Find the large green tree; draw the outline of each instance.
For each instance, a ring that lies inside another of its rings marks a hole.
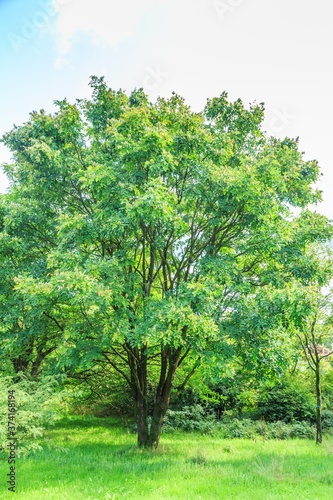
[[[139,445],[151,447],[158,444],[163,420],[171,394],[181,392],[201,362],[215,363],[230,352],[233,341],[227,327],[243,297],[255,296],[259,287],[282,287],[297,274],[297,266],[311,242],[325,240],[331,234],[327,219],[306,208],[320,199],[320,193],[312,187],[319,174],[317,162],[303,160],[296,140],[267,138],[262,130],[264,111],[262,103],[246,109],[241,101],[229,102],[226,94],[210,100],[201,113],[194,113],[177,94],[152,104],[142,90],[134,90],[130,95],[109,89],[103,78],[92,77],[92,98],[71,103],[58,100],[56,113],[32,112],[28,122],[5,135],[3,141],[13,153],[13,163],[4,167],[11,182],[10,192],[2,200],[1,258],[6,276],[1,291],[2,302],[9,300],[12,307],[2,325],[2,348],[9,361],[13,352],[32,364],[40,358],[39,369],[49,360],[68,373],[86,372],[108,365],[121,374],[130,386],[136,403]],[[147,389],[152,379],[155,392],[151,424],[148,425]]]

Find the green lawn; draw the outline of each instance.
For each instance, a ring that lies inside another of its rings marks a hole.
[[[265,441],[260,437],[256,441],[240,439],[228,440],[196,434],[167,434],[162,436],[160,448],[154,452],[141,451],[136,448],[136,436],[130,433],[115,419],[75,418],[64,420],[45,433],[42,451],[28,457],[17,459],[17,492],[15,498],[34,499],[80,499],[84,500],[125,498],[132,499],[239,499],[264,500],[275,499],[333,499],[333,439],[325,440],[322,446],[316,446],[314,442],[305,440]],[[0,470],[0,495],[2,499],[12,498],[13,493],[6,491],[6,476],[9,466],[3,458]]]

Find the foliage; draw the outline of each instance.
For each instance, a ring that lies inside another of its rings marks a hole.
[[[315,430],[312,424],[306,421],[294,421],[289,423],[282,421],[267,422],[264,420],[255,420],[247,418],[228,417],[221,420],[217,420],[214,415],[205,411],[203,407],[199,405],[189,407],[185,407],[181,410],[176,411],[169,409],[166,414],[163,426],[163,432],[169,433],[176,430],[188,432],[197,432],[203,434],[212,434],[215,436],[220,436],[226,439],[242,438],[251,439],[261,436],[265,439],[280,439],[299,438],[312,439],[315,434]]]
[[[163,432],[178,429],[185,431],[197,431],[203,433],[208,433],[212,431],[216,422],[215,416],[211,413],[207,414],[201,405],[198,404],[193,406],[186,406],[181,410],[174,410],[168,409],[165,416],[163,426]]]
[[[17,456],[25,455],[30,452],[40,449],[39,443],[44,431],[45,427],[54,424],[60,417],[64,408],[65,398],[65,393],[59,389],[59,385],[56,379],[52,377],[44,377],[37,381],[29,380],[22,374],[14,379],[10,377],[0,377],[0,446],[2,453],[6,453],[6,446],[8,443],[8,409],[7,404],[8,394],[8,390],[13,390],[15,395],[15,403],[16,407],[15,420],[15,435],[18,445]]]
[[[288,336],[283,317],[286,293],[294,279],[307,286],[316,280],[325,283],[326,273],[316,274],[315,257],[309,250],[311,245],[326,242],[333,232],[329,220],[307,208],[320,200],[320,192],[313,187],[320,173],[317,161],[305,161],[296,140],[268,138],[263,131],[264,106],[257,103],[246,109],[241,100],[229,102],[226,93],[208,101],[202,113],[194,113],[177,94],[152,104],[142,90],[135,90],[129,95],[109,88],[103,78],[91,77],[92,97],[70,104],[67,100],[56,101],[56,113],[32,112],[28,122],[4,135],[3,142],[13,153],[13,163],[3,166],[12,184],[9,194],[2,196],[0,208],[0,339],[0,354],[5,363],[32,376],[47,372],[64,372],[72,376],[86,373],[98,366],[111,368],[123,376],[132,392],[138,418],[138,441],[141,446],[157,446],[162,422],[172,394],[182,391],[200,364],[207,363],[217,381],[231,359],[261,374],[283,369]],[[148,428],[148,387],[155,388],[150,432]]]
[[[249,419],[233,419],[219,425],[219,435],[223,436],[225,439],[236,438],[256,439],[259,435],[266,439],[289,439],[294,438],[313,439],[315,432],[314,426],[307,422],[299,422],[287,423],[279,421],[275,422],[266,422],[263,420],[256,421]]]
[[[315,422],[315,402],[309,391],[302,383],[296,380],[286,379],[276,383],[273,387],[268,387],[259,393],[257,405],[257,411],[259,416],[270,422],[277,421],[289,422],[298,421],[302,421]]]
[[[329,429],[329,430],[333,429],[333,411],[331,410],[325,409],[323,410],[322,411],[322,421],[323,429]]]
[[[66,386],[69,392],[72,396],[69,400],[69,414],[104,416],[127,415],[133,417],[135,413],[133,396],[125,380],[116,372],[112,368],[95,366],[91,369],[80,373],[73,374],[66,382]]]
[[[332,365],[330,364],[326,364],[326,366],[322,373],[322,385],[323,399],[326,408],[333,408],[333,374]]]

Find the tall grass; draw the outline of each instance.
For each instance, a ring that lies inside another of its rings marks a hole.
[[[43,451],[17,459],[17,492],[15,498],[23,498],[27,500],[52,499],[91,500],[128,498],[133,499],[180,499],[184,500],[205,499],[249,499],[253,500],[288,499],[296,500],[333,498],[333,439],[328,440],[320,447],[308,440],[264,441],[262,437],[255,440],[235,439],[231,440],[191,433],[175,433],[162,436],[160,448],[152,452],[136,449],[136,436],[116,419],[72,418],[63,420],[46,432],[42,443]],[[13,493],[6,491],[6,476],[9,466],[3,456],[0,469],[0,498],[5,499],[13,498]]]

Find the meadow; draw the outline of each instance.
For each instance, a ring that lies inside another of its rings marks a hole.
[[[63,419],[45,432],[41,442],[42,450],[16,460],[16,497],[30,500],[49,499],[94,500],[127,498],[132,499],[163,500],[180,499],[184,500],[207,499],[271,499],[311,500],[332,498],[333,478],[333,437],[327,438],[321,446],[316,446],[313,441],[304,439],[274,440],[254,439],[223,439],[217,435],[204,435],[195,433],[173,432],[162,436],[160,447],[153,451],[139,450],[136,445],[136,437],[125,422],[115,418],[74,417]],[[12,498],[13,493],[7,491],[6,478],[9,466],[3,458],[0,465],[0,495],[2,499]]]

